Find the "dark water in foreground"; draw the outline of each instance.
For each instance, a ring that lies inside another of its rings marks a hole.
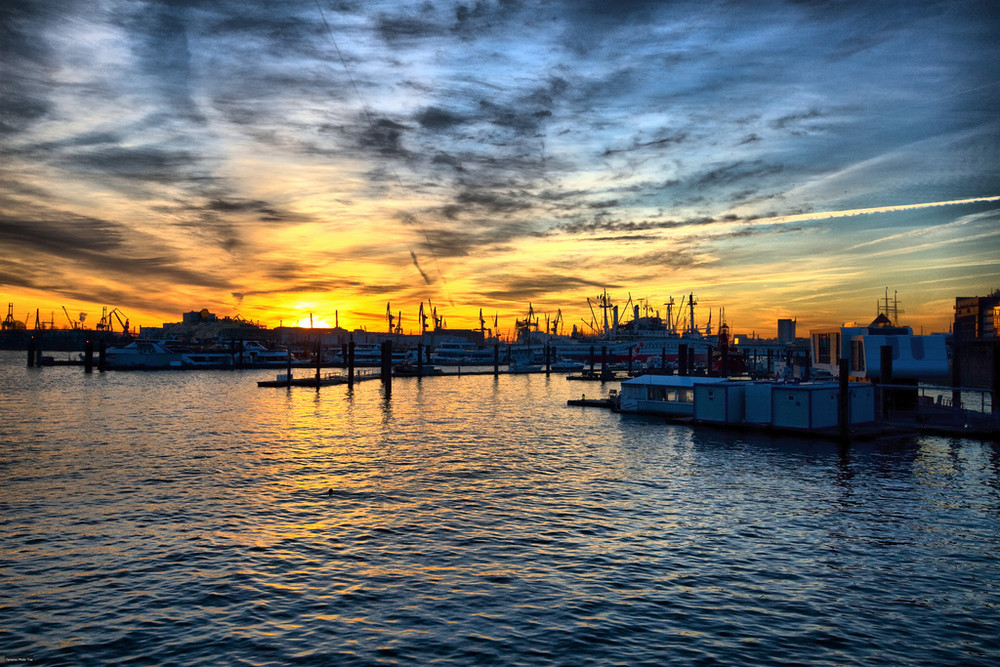
[[[84,374],[80,368],[24,369],[23,353],[0,353],[0,656],[33,658],[35,663],[330,664],[916,664],[997,664],[1000,636],[1000,451],[995,444],[935,438],[857,445],[843,452],[831,443],[702,431],[565,405],[567,398],[599,393],[597,385],[533,376],[396,379],[391,400],[384,400],[378,382],[316,391],[256,388],[269,371]]]

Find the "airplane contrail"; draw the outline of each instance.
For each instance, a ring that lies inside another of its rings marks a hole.
[[[993,201],[1000,201],[1000,196],[990,196],[955,200],[886,206],[835,211],[816,212],[772,217],[768,218],[758,218],[751,221],[753,224],[791,222],[826,219],[866,214],[918,209],[943,206]]]

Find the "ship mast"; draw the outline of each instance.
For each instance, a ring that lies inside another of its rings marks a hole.
[[[667,334],[675,334],[675,329],[673,324],[672,313],[673,307],[675,303],[673,296],[670,296],[669,301],[664,304],[667,308],[667,315],[666,319],[667,327]]]
[[[690,322],[689,332],[693,335],[697,332],[695,325],[694,307],[697,303],[692,292],[689,296]]]

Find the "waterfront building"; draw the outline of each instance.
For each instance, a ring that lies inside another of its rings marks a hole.
[[[847,325],[836,328],[810,331],[810,348],[813,370],[837,377],[841,358],[849,359],[849,377],[856,381],[885,381],[890,375],[893,381],[940,380],[947,377],[949,370],[947,344],[947,336],[942,334],[914,335],[911,327],[895,326],[887,315],[881,314],[867,326]],[[891,356],[886,360],[881,352],[884,347],[891,349]],[[884,359],[891,364],[891,368],[883,368]]]

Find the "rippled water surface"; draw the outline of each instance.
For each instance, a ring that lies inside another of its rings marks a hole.
[[[85,373],[79,368],[26,369],[24,352],[0,352],[0,574],[0,654],[43,663],[444,664],[997,664],[1000,633],[1000,452],[995,444],[935,438],[859,444],[843,450],[827,442],[699,430],[567,405],[566,400],[601,388],[554,375],[397,379],[388,400],[377,382],[316,390],[257,388],[270,371]]]

